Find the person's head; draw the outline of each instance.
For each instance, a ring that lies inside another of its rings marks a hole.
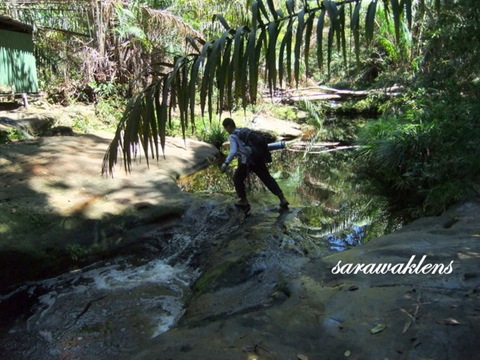
[[[229,118],[225,118],[222,124],[225,130],[230,134],[236,129],[236,125],[233,119]]]

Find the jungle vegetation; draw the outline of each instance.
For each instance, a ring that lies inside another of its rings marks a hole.
[[[398,87],[403,89],[400,97],[381,99],[381,116],[368,124],[359,134],[359,173],[375,181],[377,187],[404,206],[418,208],[427,213],[438,213],[453,203],[479,193],[480,158],[479,154],[480,74],[479,56],[480,12],[475,0],[346,0],[342,1],[212,0],[56,1],[7,1],[0,5],[0,12],[35,25],[36,50],[41,79],[51,98],[60,101],[79,100],[110,104],[113,108],[125,98],[115,136],[104,160],[104,173],[111,173],[121,156],[128,171],[140,147],[148,159],[161,156],[168,128],[178,119],[183,136],[198,123],[198,118],[207,118],[209,123],[216,122],[222,113],[255,105],[263,100],[259,95],[263,89],[272,94],[279,88],[293,87],[312,82],[360,89]],[[381,95],[372,95],[370,101],[378,101]]]

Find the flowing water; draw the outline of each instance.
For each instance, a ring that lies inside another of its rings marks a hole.
[[[232,168],[227,175],[221,174],[215,165],[179,182],[183,189],[194,193],[192,205],[180,221],[172,225],[146,227],[138,246],[115,258],[93,264],[80,270],[42,281],[27,283],[10,293],[0,296],[1,324],[0,352],[5,359],[105,359],[116,358],[133,349],[143,342],[172,328],[181,317],[191,286],[200,274],[199,256],[209,245],[231,236],[232,230],[246,226],[245,215],[230,205],[234,200],[231,182]],[[276,199],[253,176],[249,183],[249,193],[252,209],[248,222],[254,237],[268,237],[273,245],[262,255],[260,264],[266,264],[266,254],[274,260],[276,248],[294,248],[307,256],[312,253],[323,255],[347,249],[389,232],[400,226],[402,222],[386,211],[386,201],[365,191],[362,183],[353,176],[351,152],[344,151],[322,154],[307,154],[283,150],[275,153],[272,171],[290,202],[290,212],[279,212]]]
[[[170,329],[183,314],[185,301],[190,292],[190,287],[198,276],[198,256],[215,238],[224,237],[238,222],[237,216],[244,217],[237,212],[227,213],[231,208],[203,199],[198,202],[192,201],[192,206],[179,222],[163,226],[155,225],[146,226],[137,244],[125,250],[124,254],[51,279],[27,283],[8,294],[0,295],[0,359],[112,359],[130,351],[143,342]]]

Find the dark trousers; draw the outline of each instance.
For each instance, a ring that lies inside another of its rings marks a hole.
[[[237,195],[240,198],[246,198],[245,180],[250,172],[255,173],[265,185],[273,194],[277,196],[281,194],[282,192],[278,184],[274,178],[270,174],[266,164],[262,162],[263,163],[245,165],[245,164],[239,163],[233,177],[234,184]]]

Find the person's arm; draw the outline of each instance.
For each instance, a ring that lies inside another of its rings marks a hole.
[[[229,137],[230,147],[230,151],[221,167],[222,171],[226,171],[225,170],[236,155],[237,155],[238,151],[238,143],[236,137],[232,134],[230,134]]]

